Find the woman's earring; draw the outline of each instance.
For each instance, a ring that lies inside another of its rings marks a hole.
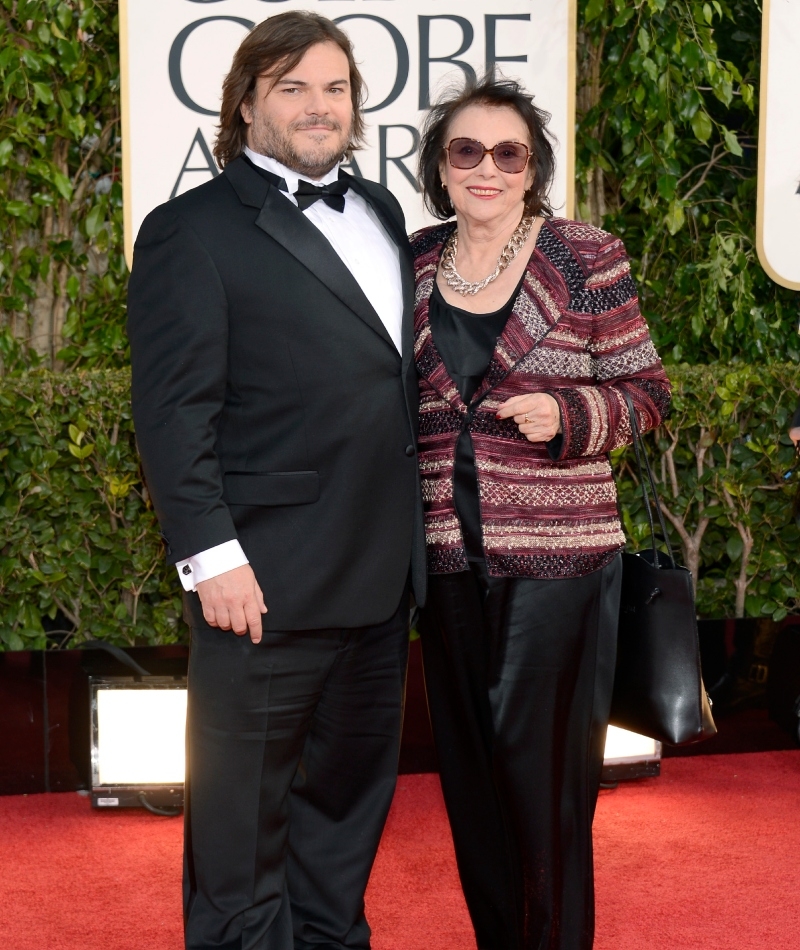
[[[447,191],[447,186],[446,181],[445,183],[443,179],[442,182],[441,182],[443,190]]]

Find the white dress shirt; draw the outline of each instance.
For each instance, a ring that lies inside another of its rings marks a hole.
[[[398,352],[402,352],[402,335],[403,299],[399,248],[386,232],[378,217],[365,199],[351,189],[345,194],[345,209],[341,213],[318,199],[303,212],[325,237],[350,271],[383,323]],[[182,585],[186,591],[194,591],[198,583],[249,563],[238,540],[233,539],[176,563]],[[317,186],[331,184],[339,179],[339,164],[320,180],[312,180],[286,167],[274,159],[245,148],[246,155],[255,164],[285,180],[289,191],[282,194],[297,206],[294,194],[301,178]]]

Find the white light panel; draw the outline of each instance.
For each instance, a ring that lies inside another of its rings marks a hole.
[[[183,784],[185,771],[185,730],[187,693],[185,689],[98,689],[97,695],[98,742],[97,766],[100,785]]]
[[[100,689],[97,694],[98,738],[97,762],[99,785],[183,784],[185,770],[185,729],[187,694],[185,689]],[[605,763],[658,758],[658,750],[656,740],[609,725],[604,755]]]
[[[604,758],[606,763],[619,761],[653,759],[658,757],[657,742],[650,738],[613,726],[609,726],[607,736]]]

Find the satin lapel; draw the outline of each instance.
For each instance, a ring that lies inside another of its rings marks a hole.
[[[544,251],[542,245],[550,234],[549,223],[545,221],[541,228],[519,292],[511,314],[498,341],[484,379],[473,397],[472,403],[479,401],[493,388],[505,379],[518,363],[537,346],[557,324],[563,311],[569,304],[569,292],[563,279]]]
[[[383,323],[349,270],[324,236],[278,189],[270,185],[260,212],[255,222],[257,226],[280,244],[297,259],[356,315],[374,330],[396,353],[396,348]]]
[[[376,213],[388,235],[394,240],[400,251],[400,263],[403,299],[403,314],[401,334],[402,338],[402,363],[404,374],[413,355],[414,288],[413,269],[413,258],[408,236],[400,226],[395,216],[383,201],[372,193],[362,184],[362,180],[344,172],[340,172],[340,178],[346,178],[350,183],[350,187],[362,197]]]
[[[429,319],[430,300],[434,287],[435,279],[444,242],[452,231],[454,225],[442,227],[442,240],[415,263],[416,303],[414,314],[414,354],[418,372],[452,408],[459,412],[466,412],[466,407],[433,341]]]

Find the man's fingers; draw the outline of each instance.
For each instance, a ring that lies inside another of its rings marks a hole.
[[[248,602],[244,608],[244,612],[251,639],[254,644],[260,643],[262,636],[261,612],[256,603],[252,602]]]
[[[258,584],[255,585],[258,605],[260,613],[264,614],[268,612],[268,609],[265,603],[262,590]]]
[[[247,633],[248,625],[243,606],[239,605],[229,607],[230,621],[230,627],[237,636],[241,636]]]
[[[262,633],[261,614],[268,612],[262,592],[249,563],[197,584],[197,591],[201,601],[204,616],[209,625],[218,627],[224,630],[233,630],[237,635],[242,636],[249,632],[254,643],[260,642]]]

